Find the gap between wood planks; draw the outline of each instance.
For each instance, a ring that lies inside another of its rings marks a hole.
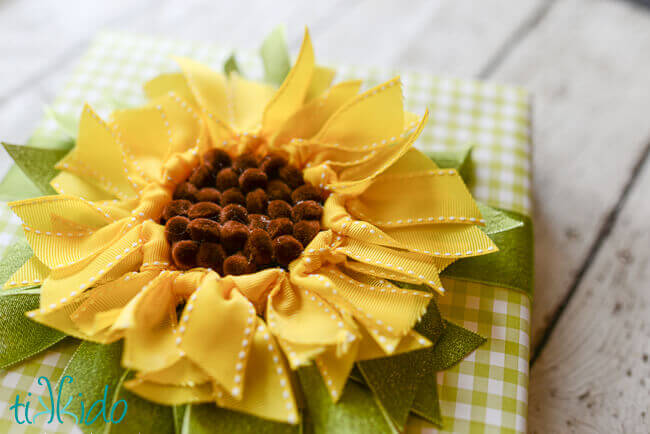
[[[556,0],[549,0],[544,2],[525,20],[522,23],[500,47],[479,72],[478,77],[482,79],[490,77],[496,69],[510,54],[515,46],[519,45],[527,35],[531,34],[540,23],[545,19],[549,12],[556,2]]]
[[[533,349],[530,364],[531,368],[539,357],[550,338],[560,318],[576,292],[583,278],[594,261],[600,250],[607,240],[616,224],[619,216],[626,203],[630,192],[637,182],[644,168],[650,159],[650,138],[640,154],[634,167],[623,188],[618,200],[608,213],[599,230],[596,237],[591,245],[587,256],[580,267],[565,296],[555,311],[541,338],[537,347]]]

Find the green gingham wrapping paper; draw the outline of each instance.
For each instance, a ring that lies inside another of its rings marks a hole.
[[[475,176],[472,192],[477,199],[494,206],[529,214],[531,205],[530,136],[530,103],[528,94],[520,88],[460,79],[435,77],[427,73],[394,71],[378,68],[337,66],[337,80],[353,78],[362,79],[368,88],[397,75],[401,76],[407,109],[417,113],[430,110],[430,120],[415,146],[424,151],[444,151],[460,149],[472,145]],[[420,419],[412,418],[407,431],[417,433],[472,432],[526,433],[527,396],[529,359],[530,301],[523,293],[475,283],[455,281],[446,283],[447,295],[439,299],[440,309],[444,317],[489,339],[486,343],[450,370],[438,373],[439,394],[445,429],[440,431]],[[231,50],[207,43],[185,42],[116,33],[100,34],[81,61],[72,77],[51,107],[60,114],[78,115],[84,102],[89,102],[104,116],[110,111],[107,98],[135,105],[144,102],[142,84],[160,73],[179,70],[169,56],[187,56],[220,70]],[[79,432],[72,424],[46,424],[48,417],[41,417],[36,425],[17,425],[9,408],[18,393],[23,401],[30,391],[32,407],[37,407],[37,395],[44,395],[44,387],[37,385],[37,377],[45,374],[54,384],[71,356],[73,345],[64,341],[48,351],[8,370],[0,370],[0,432],[14,433],[35,432]],[[0,250],[5,250],[20,234],[20,221],[1,203],[0,210]],[[262,78],[262,64],[254,53],[238,53],[237,60],[247,77]],[[35,134],[41,139],[56,139],[63,134],[51,118],[42,121]]]

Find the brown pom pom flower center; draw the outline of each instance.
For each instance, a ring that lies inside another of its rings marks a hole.
[[[202,156],[201,163],[186,180],[175,188],[172,201],[164,208],[160,221],[165,227],[166,237],[171,247],[173,264],[179,269],[185,270],[195,267],[210,268],[222,275],[250,274],[266,268],[277,267],[287,268],[290,262],[298,258],[309,242],[322,230],[320,221],[326,196],[321,189],[305,182],[300,169],[288,163],[284,157],[273,154],[258,158],[250,152],[235,157],[220,149],[211,149]]]

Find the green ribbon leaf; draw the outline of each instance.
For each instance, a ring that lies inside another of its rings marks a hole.
[[[111,407],[114,398],[117,394],[119,386],[123,381],[127,373],[120,364],[122,349],[121,342],[106,345],[83,341],[76,350],[62,374],[62,380],[68,375],[74,382],[64,384],[61,394],[61,402],[66,403],[70,398],[71,402],[67,411],[80,416],[82,412],[82,401],[84,405],[84,412],[90,411],[89,406],[96,401],[104,399],[111,400],[106,405]],[[90,425],[84,424],[86,420],[91,423],[93,417],[98,413],[99,408],[87,415],[84,413],[84,420],[77,421],[77,426],[85,433],[96,432],[104,432],[106,424],[101,415]],[[111,411],[109,407],[106,411]]]
[[[152,402],[135,395],[123,386],[124,382],[131,379],[134,375],[133,372],[129,372],[120,383],[113,402],[116,403],[123,399],[128,405],[124,419],[117,424],[112,423],[107,426],[105,433],[119,434],[122,433],[128,434],[133,433],[148,434],[175,434],[175,417],[173,407],[161,405]],[[122,407],[115,410],[117,413],[116,420],[121,415]]]
[[[308,434],[342,433],[351,434],[388,434],[396,431],[389,425],[375,401],[372,392],[364,386],[355,382],[348,381],[341,398],[336,404],[331,400],[330,396],[316,367],[312,366],[298,369],[298,377],[302,387],[307,411],[304,417],[304,432]]]
[[[445,329],[438,341],[431,351],[431,357],[436,372],[448,369],[456,364],[481,345],[487,341],[487,339],[473,332],[451,322],[445,320]]]
[[[399,354],[394,356],[363,361],[358,363],[358,367],[375,398],[379,407],[389,423],[393,424],[398,432],[403,431],[421,380],[432,366],[426,363],[429,354],[429,350],[420,350]]]
[[[174,433],[174,424],[172,407],[158,405],[135,395],[123,387],[124,382],[134,374],[121,367],[122,342],[117,342],[106,345],[84,341],[79,345],[62,374],[62,381],[67,376],[73,379],[72,383],[67,382],[63,383],[61,403],[66,403],[70,398],[69,412],[84,418],[77,421],[77,425],[84,433],[130,433],[135,432],[144,433]],[[113,420],[119,420],[125,406],[126,402],[126,412],[124,418],[118,423],[111,423],[111,411],[114,407]],[[98,402],[94,409],[90,406]]]
[[[25,312],[39,308],[39,294],[25,293],[14,291],[1,291],[0,296],[0,315],[3,325],[0,329],[0,369],[4,369],[41,352],[65,338],[65,334],[37,323],[26,317]]]
[[[474,166],[471,158],[471,154],[473,147],[471,146],[459,150],[430,152],[424,154],[433,160],[440,168],[456,169],[468,187],[474,184]]]
[[[400,431],[404,430],[409,412],[418,409],[427,420],[437,420],[435,410],[440,408],[436,393],[430,393],[431,386],[435,387],[435,359],[432,355],[433,348],[406,353],[395,356],[361,362],[357,364],[358,369],[353,372],[353,379],[368,385],[373,392],[380,408],[391,423]],[[425,313],[414,329],[427,338],[435,345],[444,331],[445,327],[435,300],[432,300]],[[420,286],[397,282],[401,288],[420,289],[425,289]],[[434,385],[428,384],[433,379]]]
[[[174,428],[175,434],[182,434],[183,423],[186,409],[187,409],[187,405],[172,406],[173,418]]]
[[[225,409],[212,404],[196,404],[187,406],[184,415],[182,434],[225,433],[284,434],[300,434],[301,430],[300,425],[291,425],[263,419],[250,415]]]
[[[284,26],[279,26],[274,29],[264,41],[260,49],[260,55],[262,59],[265,72],[265,80],[269,83],[280,86],[288,74],[291,68],[291,63],[286,40],[286,31]]]
[[[33,256],[32,250],[27,241],[23,238],[8,247],[0,263],[0,285],[4,285],[11,276],[29,259]]]
[[[419,387],[411,409],[413,413],[414,413],[440,428],[442,428],[443,422],[437,387],[437,377],[435,372],[431,373],[431,374],[424,376]]]
[[[71,115],[65,115],[57,112],[49,106],[45,106],[45,111],[46,115],[54,120],[62,131],[71,138],[76,139],[79,126],[79,118],[75,116]]]
[[[532,298],[534,287],[533,227],[530,218],[516,213],[503,210],[498,210],[511,219],[522,221],[522,225],[502,232],[490,233],[490,237],[499,248],[498,252],[480,256],[468,258],[454,262],[441,273],[440,277],[471,281],[504,288],[513,289],[524,293]]]
[[[430,365],[430,370],[421,379],[417,393],[413,402],[411,410],[418,415],[437,426],[442,427],[442,417],[438,397],[436,371],[444,370],[453,366],[486,341],[483,337],[452,323],[445,321],[444,331],[432,349],[428,351],[427,361]]]
[[[226,76],[229,76],[232,72],[236,72],[237,74],[242,75],[237,61],[234,53],[232,53],[227,59],[224,64],[224,72]]]
[[[42,195],[41,191],[35,186],[18,166],[12,165],[0,183],[0,200],[8,202],[40,196]]]
[[[49,183],[59,172],[53,166],[64,157],[68,152],[67,150],[38,148],[29,146],[22,146],[3,143],[5,149],[13,159],[17,165],[40,191],[44,195],[56,194],[56,191],[51,187]]]

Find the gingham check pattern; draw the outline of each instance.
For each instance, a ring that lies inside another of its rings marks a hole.
[[[425,151],[452,150],[474,145],[473,158],[477,172],[473,192],[476,198],[491,205],[530,214],[530,115],[528,95],[522,89],[459,79],[433,77],[427,73],[400,72],[377,68],[337,67],[339,79],[355,78],[364,80],[367,86],[373,86],[396,75],[401,75],[407,108],[418,114],[429,108],[430,119],[416,146]],[[473,283],[451,282],[446,285],[449,294],[438,301],[444,317],[488,338],[488,342],[456,366],[438,376],[440,401],[445,421],[445,432],[526,432],[530,302],[525,295],[512,291]],[[84,102],[89,102],[102,114],[109,112],[111,99],[135,105],[143,102],[142,83],[162,72],[177,71],[170,55],[187,56],[220,69],[231,50],[204,43],[192,43],[113,33],[98,36],[80,63],[75,73],[53,105],[54,110],[63,114],[78,114]],[[72,425],[43,425],[44,418],[35,426],[17,425],[9,408],[18,393],[23,400],[30,391],[32,404],[36,407],[36,395],[43,394],[42,387],[36,385],[36,378],[43,373],[55,382],[70,357],[71,347],[63,342],[46,353],[7,371],[0,371],[0,432],[69,432],[75,429]],[[0,210],[0,248],[4,249],[17,235],[19,222],[3,206]],[[246,76],[256,78],[262,77],[262,65],[255,54],[238,52],[238,61]],[[45,119],[34,134],[52,140],[62,134],[53,120]],[[408,429],[412,432],[439,432],[421,420],[413,420]]]

